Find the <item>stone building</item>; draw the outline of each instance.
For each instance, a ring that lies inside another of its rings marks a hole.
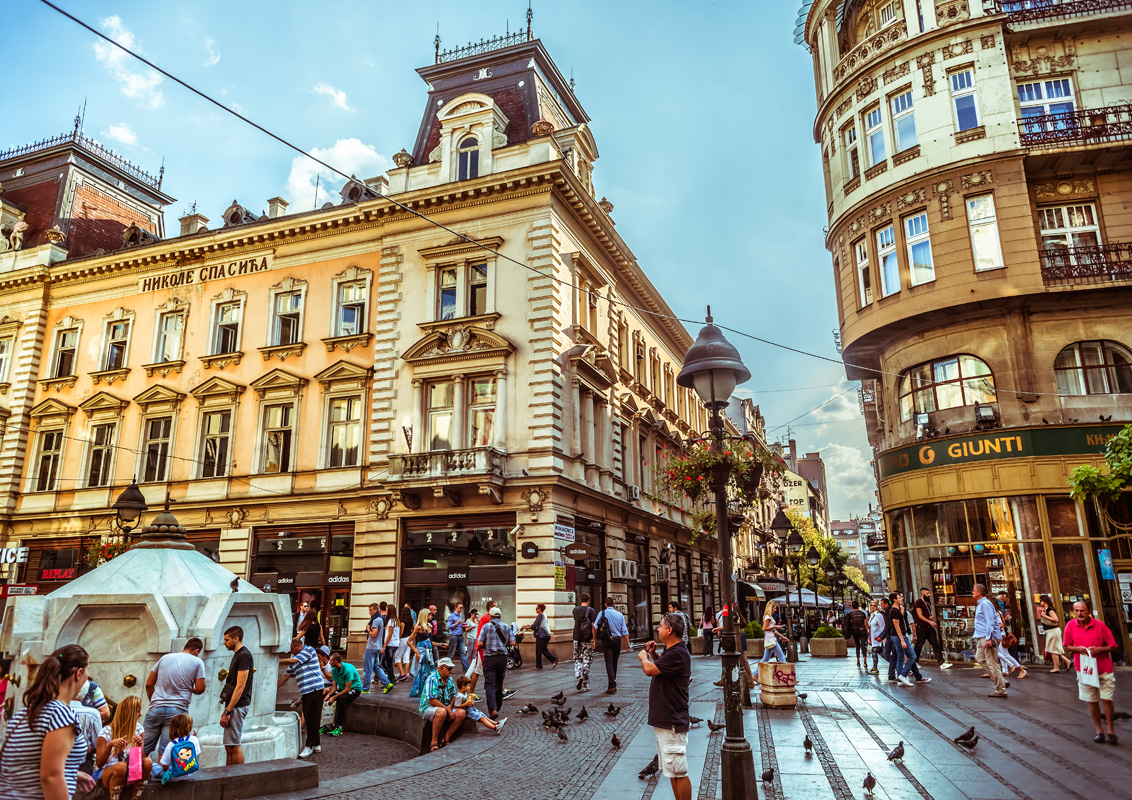
[[[0,262],[0,348],[7,342],[7,395],[0,396],[4,541],[30,549],[27,562],[8,567],[10,580],[50,589],[81,573],[88,548],[112,536],[108,506],[134,478],[153,509],[169,500],[197,547],[253,584],[321,604],[331,644],[357,655],[369,602],[482,608],[489,598],[502,605],[505,619],[530,623],[536,603],[546,602],[557,646],[568,650],[576,597],[611,598],[627,615],[633,639],[650,638],[654,620],[672,599],[694,614],[716,602],[720,576],[713,540],[691,538],[686,512],[660,496],[652,474],[664,449],[706,428],[706,412],[694,394],[674,382],[693,337],[679,324],[612,223],[613,205],[594,191],[593,168],[599,152],[584,109],[539,41],[529,31],[436,56],[419,74],[428,87],[419,133],[386,176],[347,182],[338,201],[311,212],[289,214],[282,198],[270,199],[266,214],[234,201],[211,230],[201,213],[182,217],[180,235],[164,239],[159,218],[103,227],[96,248],[71,253],[76,221],[65,213],[48,218],[30,201],[4,205],[6,217],[23,213],[30,225],[19,263]],[[107,193],[119,180],[105,154],[70,141],[67,158],[90,160]],[[0,160],[0,181],[32,166],[55,150],[33,146]],[[142,205],[157,212],[170,200],[151,186]]]
[[[1048,592],[1064,612],[1076,598],[1091,598],[1113,627],[1127,635],[1132,583],[1128,498],[1104,510],[1069,499],[1066,476],[1078,464],[1100,464],[1106,440],[1132,418],[1132,159],[1132,82],[1126,69],[1132,8],[1128,2],[1079,3],[1074,0],[807,0],[800,11],[796,39],[812,53],[818,110],[812,133],[821,150],[828,204],[828,234],[847,374],[863,383],[866,424],[877,471],[895,585],[907,591],[929,586],[945,619],[944,639],[953,656],[968,648],[971,585],[980,581],[1007,595],[1023,647],[1035,652],[1034,602]]]

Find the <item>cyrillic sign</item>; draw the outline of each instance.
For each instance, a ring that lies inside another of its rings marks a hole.
[[[194,267],[160,275],[146,277],[139,280],[139,292],[143,293],[168,289],[216,280],[239,277],[272,269],[271,256],[262,254],[227,262]]]

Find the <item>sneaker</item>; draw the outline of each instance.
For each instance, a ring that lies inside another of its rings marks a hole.
[[[502,695],[503,700],[513,696],[517,694],[517,690],[509,689],[505,689]]]
[[[313,753],[318,754],[322,752],[320,744],[312,748]]]
[[[996,698],[1005,698],[1009,695],[1004,691],[1000,693],[998,692],[990,693],[987,697]]]
[[[395,683],[390,682],[383,688],[383,694],[387,694],[395,687]]]
[[[944,662],[940,664],[940,669],[949,669],[953,666],[952,665],[949,661],[944,661]]]
[[[335,737],[340,736],[344,732],[341,726],[335,726],[328,731],[327,730],[327,735]]]
[[[473,693],[469,695],[470,699],[474,702],[478,702],[481,699],[479,695]]]
[[[879,675],[879,669],[872,669],[868,670],[868,674],[875,675]]]
[[[583,685],[583,679],[579,677],[576,683],[576,689],[581,692]]]
[[[333,725],[329,724],[328,725],[324,725],[320,727],[319,731],[320,735],[325,735],[329,733],[334,727]]]
[[[1106,740],[1108,744],[1113,745],[1118,745],[1118,740],[1115,734],[1109,733],[1111,734],[1107,734]]]
[[[298,758],[303,759],[309,757],[313,752],[313,748],[307,746],[302,749],[298,755]]]
[[[913,686],[914,684],[913,680],[907,676],[897,676],[896,680],[900,684],[906,686]]]
[[[361,695],[365,695],[369,694],[371,690],[369,689],[364,689],[361,691]]]
[[[494,731],[497,735],[501,733],[503,726],[507,723],[507,718],[503,718],[498,721],[496,725],[495,731]]]
[[[916,680],[917,683],[928,683],[934,680],[930,677],[924,676]]]

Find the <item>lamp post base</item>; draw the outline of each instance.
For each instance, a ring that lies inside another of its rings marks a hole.
[[[723,743],[721,751],[721,775],[723,800],[752,800],[757,797],[757,785],[754,771],[753,754],[748,742],[744,739],[737,743],[727,740]]]

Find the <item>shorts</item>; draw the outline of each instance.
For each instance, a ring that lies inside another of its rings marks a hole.
[[[665,777],[672,778],[688,777],[688,767],[686,754],[687,748],[687,732],[678,733],[670,729],[658,728],[654,727],[660,763]]]
[[[223,745],[227,747],[237,746],[241,745],[243,728],[250,706],[244,706],[233,709],[227,727],[223,727],[223,737],[222,741]]]
[[[437,712],[441,707],[429,705],[421,715],[425,721],[432,721],[435,716]]]
[[[398,646],[394,658],[394,663],[409,664],[411,660],[412,653],[409,647],[407,640],[403,640]]]
[[[1115,687],[1115,674],[1111,673],[1098,673],[1100,688],[1084,685],[1078,678],[1079,695],[1079,699],[1086,702],[1098,702],[1098,700],[1103,700],[1112,701]]]
[[[473,675],[483,676],[483,664],[481,655],[477,652],[474,657],[473,661],[470,663],[468,672],[466,674],[470,676]]]

